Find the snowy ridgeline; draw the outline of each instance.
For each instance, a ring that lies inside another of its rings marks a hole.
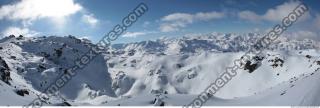
[[[77,75],[60,90],[56,96],[49,97],[45,104],[46,105],[146,105],[150,106],[157,105],[183,105],[188,104],[202,92],[224,72],[226,67],[233,65],[233,61],[240,58],[250,46],[256,42],[261,36],[257,34],[250,33],[245,35],[227,34],[211,34],[198,36],[186,37],[179,39],[160,39],[153,41],[147,41],[125,44],[116,44],[108,51],[104,51],[91,62],[84,69],[77,71]],[[311,40],[304,40],[300,41],[292,40],[283,37],[278,40],[260,55],[256,55],[252,61],[247,61],[244,65],[245,69],[239,69],[236,76],[213,96],[205,105],[320,105],[320,100],[319,95],[320,87],[317,83],[320,77],[318,70],[320,69],[320,58],[319,43]],[[41,37],[31,38],[20,36],[22,37],[8,37],[0,40],[0,73],[1,77],[0,86],[0,105],[24,105],[28,104],[50,85],[50,84],[63,75],[68,67],[73,66],[75,60],[88,51],[90,47],[95,46],[90,41],[76,38],[72,36],[64,37]]]
[[[118,53],[122,53],[130,51],[137,51],[149,53],[166,54],[170,55],[175,54],[195,53],[208,52],[233,52],[246,51],[260,39],[262,38],[262,35],[254,33],[242,34],[230,34],[212,33],[212,34],[184,36],[183,38],[174,39],[162,38],[156,40],[150,41],[152,40],[125,44],[117,44],[113,45],[114,50]],[[308,39],[300,40],[291,40],[290,36],[285,35],[280,37],[270,45],[267,49],[272,50],[295,50],[316,49],[320,48],[319,42],[312,40]]]

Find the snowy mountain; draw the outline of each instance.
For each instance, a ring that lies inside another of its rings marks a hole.
[[[75,37],[40,37],[36,38],[16,37],[8,37],[1,40],[1,50],[2,66],[5,68],[0,72],[6,77],[1,79],[16,90],[25,90],[30,94],[26,97],[22,96],[21,99],[27,98],[27,102],[31,102],[30,100],[36,99],[36,95],[43,91],[58,78],[67,73],[65,70],[74,65],[74,61],[89,50],[89,47],[94,45],[86,41],[74,38]],[[108,71],[107,63],[104,59],[104,55],[99,55],[88,65],[83,69],[77,72],[78,74],[60,90],[58,99],[78,100],[80,101],[90,98],[79,94],[87,95],[89,93],[98,93],[101,95],[105,95],[111,98],[116,96],[111,87],[112,80]],[[18,103],[12,105],[22,105],[24,104],[19,103]],[[1,105],[8,105],[5,102]],[[30,95],[35,95],[32,97],[28,96]]]
[[[253,33],[243,34],[232,34],[213,33],[209,34],[193,35],[177,39],[169,39],[165,38],[154,40],[123,44],[114,44],[110,50],[105,50],[83,69],[78,71],[76,76],[59,91],[56,96],[50,97],[46,105],[61,105],[66,102],[71,105],[149,105],[154,105],[158,106],[167,105],[184,105],[188,104],[202,92],[224,72],[226,67],[231,66],[234,60],[239,59],[262,35]],[[205,105],[319,105],[320,101],[319,94],[320,87],[317,83],[320,78],[319,74],[320,62],[319,42],[311,40],[293,40],[288,36],[284,36],[280,38],[260,55],[255,55],[255,59],[251,61],[247,61],[245,68],[237,71],[237,76],[215,94]],[[79,59],[81,55],[88,51],[90,47],[96,46],[89,41],[84,39],[78,39],[72,36],[64,37],[34,37],[30,38],[21,36],[17,37],[10,36],[0,40],[0,73],[1,77],[0,86],[0,101],[0,105],[25,105],[29,103],[34,99],[53,82],[64,74],[67,68],[73,66],[75,60]]]
[[[145,41],[133,43],[125,44],[117,44],[112,46],[118,51],[128,51],[133,50],[151,53],[179,54],[184,53],[209,52],[232,52],[247,51],[250,47],[252,45],[256,43],[258,39],[262,38],[262,35],[255,33],[237,34],[210,33],[212,34],[204,34],[188,35],[182,38],[175,39],[171,39],[163,38],[152,41]],[[290,39],[290,36],[279,37],[275,42],[267,49],[272,50],[293,50],[314,49],[319,49],[319,43],[309,39],[300,40],[294,40]]]

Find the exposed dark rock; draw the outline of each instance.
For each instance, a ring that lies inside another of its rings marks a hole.
[[[249,70],[249,73],[251,73],[258,68],[258,64],[251,64],[251,61],[247,61],[245,65],[244,70]]]
[[[73,106],[71,104],[67,102],[63,102],[64,106]]]
[[[185,66],[182,64],[176,64],[176,67],[179,69]]]
[[[281,95],[283,95],[287,93],[285,91],[280,94]]]
[[[16,90],[16,93],[21,96],[29,95],[29,91],[25,89],[20,89],[22,90]]]
[[[8,70],[4,69],[0,69],[1,79],[1,80],[10,85],[11,85],[9,81],[12,80],[10,76],[10,72]]]
[[[213,96],[211,93],[207,93],[207,95],[209,98]]]
[[[15,38],[15,35],[10,35],[9,38]]]
[[[58,48],[60,49],[54,49],[56,54],[57,54],[57,56],[58,58],[62,56],[63,50],[62,52],[62,48]]]
[[[188,79],[192,79],[196,77],[197,75],[197,73],[195,72],[193,73],[189,73],[187,77]]]
[[[277,66],[283,67],[284,61],[285,60],[283,60],[278,57],[276,57],[276,58],[268,61],[268,62],[272,62],[273,64],[270,65],[274,68],[279,67]]]
[[[165,106],[165,102],[162,101],[162,99],[156,98],[152,101],[151,100],[151,104],[154,104],[156,106]]]
[[[168,92],[166,91],[164,91],[164,94],[168,94]]]
[[[273,68],[278,67],[278,64],[273,64],[271,65]]]
[[[290,88],[294,87],[296,85],[291,85]]]
[[[45,70],[46,68],[44,64],[39,64],[37,68],[39,73],[40,72],[41,72]]]
[[[38,69],[45,69],[47,68],[43,65],[41,63],[38,67],[40,68]]]
[[[16,56],[10,56],[10,58],[16,60]]]
[[[20,40],[23,38],[23,35],[18,35],[20,36],[15,39]]]
[[[154,74],[155,70],[150,70],[148,73],[149,76],[152,76]]]
[[[262,61],[264,58],[265,57],[255,56],[252,58],[256,61]]]
[[[165,103],[164,102],[160,102],[162,103],[158,106],[165,106]]]
[[[150,104],[155,104],[155,103],[157,99],[156,97],[155,99],[150,102]]]
[[[0,65],[0,72],[1,80],[6,83],[10,85],[10,82],[8,81],[12,80],[10,76],[10,68],[9,67],[5,61],[5,60],[2,59],[2,57],[0,57],[0,62],[1,60]]]
[[[130,61],[132,63],[136,63],[137,62],[134,58],[134,60]]]
[[[129,56],[133,56],[134,55],[136,51],[134,50],[130,50],[128,53]]]
[[[64,69],[64,74],[68,74],[68,69]]]
[[[157,70],[156,74],[158,74],[162,73],[162,70],[160,69],[158,70]]]
[[[309,55],[305,55],[307,56],[305,57],[310,59],[312,56]]]
[[[115,63],[108,63],[108,65],[111,69],[112,68],[115,66]]]
[[[5,61],[0,57],[0,59],[2,66],[8,70],[10,70],[9,67]]]

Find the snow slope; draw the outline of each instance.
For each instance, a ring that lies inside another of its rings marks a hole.
[[[271,88],[265,90],[254,95],[245,97],[241,97],[232,99],[225,99],[217,97],[212,97],[203,105],[208,106],[214,105],[212,106],[290,106],[288,105],[295,106],[319,106],[319,91],[320,86],[314,82],[318,82],[320,75],[318,71],[312,75],[308,74],[304,76],[300,76],[299,78],[285,82]],[[123,98],[125,99],[110,102],[103,105],[109,105],[116,106],[114,105],[129,106],[133,105],[140,106],[153,106],[154,104],[152,101],[158,97],[158,96],[148,94],[142,95],[131,98]],[[192,100],[197,97],[197,95],[175,94],[163,94],[161,99],[165,104],[167,106],[180,106],[189,104]],[[290,81],[295,81],[291,84]]]
[[[261,35],[252,33],[244,34],[231,34],[213,33],[197,36],[188,36],[178,39],[160,39],[133,43],[113,45],[111,49],[102,53],[98,56],[87,66],[82,70],[77,71],[77,75],[57,93],[57,95],[50,98],[46,105],[60,105],[64,102],[74,105],[155,105],[183,105],[187,104],[205,89],[222,74],[227,66],[232,66],[234,60],[239,59]],[[249,64],[246,69],[239,69],[236,76],[225,86],[216,93],[205,105],[319,105],[320,101],[318,97],[319,88],[317,82],[320,78],[318,72],[320,68],[320,61],[319,42],[311,40],[292,40],[283,36],[261,54],[257,55],[255,60],[249,61],[245,65]],[[6,37],[0,41],[0,47],[1,57],[5,63],[0,63],[1,75],[6,76],[0,80],[0,101],[0,105],[23,105],[34,99],[47,87],[58,78],[63,75],[66,69],[74,65],[74,61],[87,51],[94,45],[90,41],[76,38],[72,36],[64,37],[59,37],[52,36],[48,37],[36,37],[32,38],[22,37]],[[9,103],[14,100],[18,100],[18,103]],[[30,92],[24,95],[25,90]]]
[[[241,57],[249,47],[259,38],[259,34],[248,34],[244,35],[228,34],[211,34],[202,36],[185,37],[181,39],[163,39],[119,45],[115,45],[113,51],[110,56],[109,66],[112,76],[116,76],[116,73],[125,73],[127,77],[134,79],[131,89],[123,88],[116,89],[126,89],[127,93],[122,93],[122,98],[107,105],[115,105],[119,104],[130,105],[154,105],[147,102],[140,103],[133,100],[143,101],[144,99],[133,98],[136,96],[143,96],[137,98],[149,98],[145,100],[151,101],[160,93],[168,93],[167,97],[173,96],[182,96],[175,101],[168,102],[168,105],[183,105],[177,100],[183,100],[182,102],[191,102],[192,97],[200,93],[221,74],[227,66],[232,66],[233,61]],[[283,83],[314,72],[319,66],[319,62],[318,58],[320,54],[318,50],[319,43],[311,40],[291,40],[285,37],[282,37],[267,49],[263,54],[257,56],[263,58],[258,65],[257,69],[254,69],[252,73],[242,69],[237,71],[238,75],[218,92],[214,95],[217,99],[226,100],[236,100],[240,98],[253,97],[259,94],[267,94],[269,89],[278,88],[280,90],[272,92],[276,95],[284,91],[278,87],[282,87]],[[261,103],[254,102],[240,105],[297,105],[296,101],[289,100],[280,104],[273,101],[267,104],[261,104],[265,101],[260,99]],[[208,102],[208,105],[228,105],[228,104]],[[267,97],[264,95],[258,98],[261,98],[273,100],[274,97]],[[309,93],[301,88],[299,92]],[[304,104],[307,105],[315,105],[315,103]],[[122,102],[123,98],[128,101]],[[188,101],[184,98],[190,97]],[[126,99],[129,97],[133,97],[132,99]],[[302,93],[300,96],[307,95]],[[240,102],[235,101],[235,104]],[[127,82],[131,84],[133,82]]]

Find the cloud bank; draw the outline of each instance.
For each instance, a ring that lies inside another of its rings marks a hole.
[[[218,12],[212,11],[214,12],[199,12],[194,14],[184,13],[176,13],[170,14],[161,18],[162,23],[159,28],[161,32],[169,32],[178,31],[182,28],[186,27],[186,26],[195,22],[202,21],[208,21],[216,19],[220,19],[224,17],[226,13]]]

